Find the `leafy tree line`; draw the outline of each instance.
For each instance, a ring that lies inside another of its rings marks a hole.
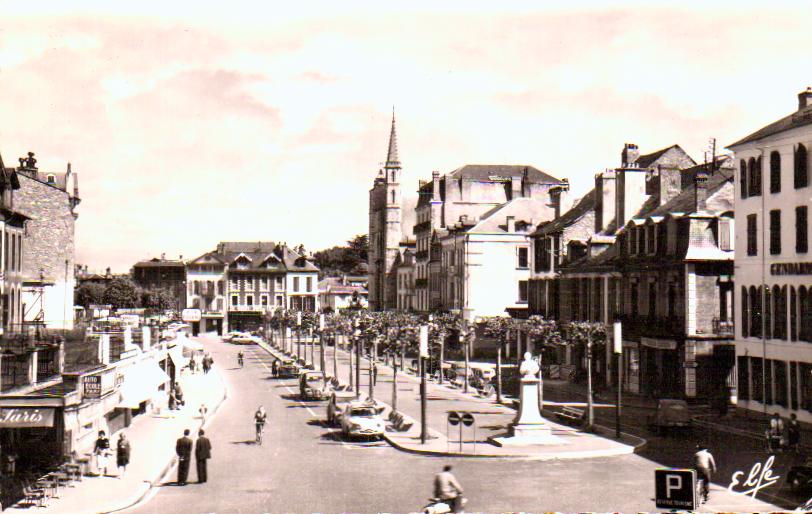
[[[154,290],[145,289],[140,287],[128,277],[115,277],[106,284],[94,283],[85,283],[76,288],[74,292],[74,305],[80,305],[87,309],[92,304],[108,304],[115,308],[148,308],[163,310],[177,307],[177,300],[170,291],[164,289]]]
[[[367,263],[369,244],[368,237],[365,233],[348,240],[346,245],[342,246],[338,246],[318,251],[313,254],[316,265],[321,269],[321,277],[338,276],[344,273],[349,273],[361,263]]]

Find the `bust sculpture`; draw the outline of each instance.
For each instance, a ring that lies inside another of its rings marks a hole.
[[[537,362],[533,360],[530,352],[524,352],[524,359],[520,366],[520,372],[523,378],[535,378],[540,368]]]

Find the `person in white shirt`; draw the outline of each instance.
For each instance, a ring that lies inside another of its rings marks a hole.
[[[716,472],[716,466],[714,458],[705,445],[699,444],[697,446],[697,451],[695,454],[695,467],[698,477],[698,481],[701,481],[702,485],[701,489],[704,502],[708,501],[710,483],[712,474]]]

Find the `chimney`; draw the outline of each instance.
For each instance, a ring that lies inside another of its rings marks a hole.
[[[181,253],[179,256],[179,261],[183,261],[183,256]]]
[[[639,150],[637,145],[632,143],[626,143],[622,152],[622,167],[626,168],[629,167],[636,167],[637,162],[639,155]]]
[[[166,260],[166,254],[164,253],[161,254],[161,259],[162,261]]]
[[[511,176],[511,195],[510,200],[518,198],[522,196],[522,177],[518,176]]]
[[[798,94],[798,109],[799,111],[811,105],[810,100],[812,100],[812,87],[807,87],[807,89]]]
[[[514,233],[515,231],[515,217],[513,216],[507,216],[506,218],[507,232],[510,233]]]
[[[707,183],[709,176],[705,169],[700,169],[695,176],[695,212],[705,211],[706,207],[707,198],[708,196]]]
[[[110,278],[111,276],[111,268],[109,267],[106,268],[105,276],[106,278]]]
[[[432,171],[432,201],[441,201],[440,190],[440,175],[439,171]]]

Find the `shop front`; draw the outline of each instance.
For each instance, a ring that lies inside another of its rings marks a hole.
[[[654,398],[680,398],[684,396],[680,357],[676,340],[668,339],[641,337],[640,348],[641,388],[641,394]]]

